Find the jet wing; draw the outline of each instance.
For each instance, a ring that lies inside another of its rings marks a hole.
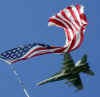
[[[71,79],[69,77],[68,81],[72,83],[72,85],[73,85],[78,89],[76,90],[80,90],[83,89],[83,85],[81,80],[79,74],[74,75]]]
[[[67,53],[64,53],[64,58],[62,70],[66,72],[70,72],[72,69],[73,68],[75,67],[74,62],[74,60],[73,60],[71,55]]]

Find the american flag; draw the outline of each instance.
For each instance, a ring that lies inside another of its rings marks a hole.
[[[47,45],[47,44],[33,43],[34,44],[29,44],[20,46],[12,49],[10,50],[8,50],[0,54],[0,59],[8,63],[9,64],[11,64],[19,61],[24,60],[37,56],[50,53],[60,53],[66,48],[62,47],[58,47]]]
[[[68,53],[77,48],[79,48],[83,40],[83,39],[85,28],[88,23],[86,17],[84,13],[84,7],[80,5],[75,5],[77,6],[71,5],[73,6],[70,6],[62,10],[54,16],[51,17],[48,22],[49,22],[48,25],[55,25],[60,27],[64,29],[66,37],[66,43],[64,47],[60,47],[52,46],[44,44],[36,43],[24,45],[14,48],[10,50],[8,50],[0,54],[0,59],[10,64],[23,60],[24,60],[37,56],[45,54],[54,53],[61,53],[68,52]]]

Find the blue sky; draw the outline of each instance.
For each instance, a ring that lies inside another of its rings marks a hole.
[[[84,86],[84,90],[77,93],[74,93],[75,88],[73,87],[69,87],[62,82],[64,81],[44,85],[44,86],[39,87],[35,85],[38,82],[50,76],[56,72],[59,71],[62,65],[62,61],[63,57],[62,56],[54,55],[46,55],[37,57],[27,60],[23,62],[19,62],[15,64],[13,64],[20,76],[24,81],[25,86],[30,94],[31,97],[81,97],[89,97],[100,96],[100,74],[100,65],[99,67],[100,59],[100,44],[99,46],[100,39],[99,26],[100,24],[99,19],[100,15],[99,10],[100,9],[99,5],[100,1],[98,0],[0,0],[0,52],[4,51],[22,44],[29,43],[37,42],[50,44],[59,46],[63,46],[65,41],[64,31],[62,29],[55,27],[49,27],[47,26],[48,22],[48,18],[67,6],[74,4],[81,4],[85,6],[85,12],[87,16],[88,20],[89,23],[85,34],[84,41],[80,48],[75,51],[72,52],[72,55],[75,60],[77,60],[81,58],[83,54],[87,53],[88,55],[88,60],[91,67],[94,71],[96,73],[94,77],[89,76],[82,74],[81,73],[81,77],[83,81]],[[2,62],[0,62],[0,97],[25,97],[23,90],[16,79],[15,75],[13,74],[11,70],[6,63]],[[31,87],[31,92],[30,90]]]

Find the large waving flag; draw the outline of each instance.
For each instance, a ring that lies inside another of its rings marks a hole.
[[[66,43],[64,47],[59,47],[47,45],[38,43],[28,44],[14,48],[15,49],[8,50],[0,54],[0,59],[10,64],[23,60],[24,60],[37,56],[45,54],[54,53],[61,53],[68,52],[68,53],[77,48],[79,48],[83,40],[83,39],[85,28],[88,23],[86,17],[84,13],[84,7],[80,5],[75,5],[77,6],[71,5],[73,6],[70,6],[62,10],[54,16],[52,16],[49,20],[48,26],[49,25],[55,25],[60,27],[64,29],[66,37]]]
[[[77,48],[79,48],[83,40],[83,39],[85,28],[86,27],[88,23],[86,17],[84,13],[84,7],[81,5],[75,5],[77,6],[71,5],[73,6],[70,6],[62,10],[54,16],[52,16],[49,20],[48,26],[49,25],[55,25],[64,29],[66,37],[66,43],[64,47],[66,47],[66,52],[69,52]]]

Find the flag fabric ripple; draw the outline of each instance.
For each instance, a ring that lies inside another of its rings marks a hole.
[[[65,43],[64,47],[60,47],[52,46],[44,44],[36,43],[23,45],[12,49],[10,50],[8,50],[0,54],[0,59],[10,64],[23,60],[24,60],[37,56],[45,54],[54,53],[61,53],[68,52],[68,53],[76,49],[77,48],[79,48],[83,40],[83,39],[85,28],[86,27],[88,23],[86,17],[84,13],[84,7],[81,5],[73,5],[71,6],[70,6],[62,10],[54,16],[50,17],[49,22],[48,20],[48,25],[55,25],[64,29],[66,37],[66,45]]]
[[[88,22],[84,13],[84,7],[81,5],[71,5],[73,6],[68,6],[68,7],[62,10],[54,16],[50,17],[48,25],[55,25],[64,29],[66,37],[66,43],[64,47],[66,47],[66,52],[69,52],[77,48],[79,48],[83,40],[83,39],[85,28],[88,24]]]

